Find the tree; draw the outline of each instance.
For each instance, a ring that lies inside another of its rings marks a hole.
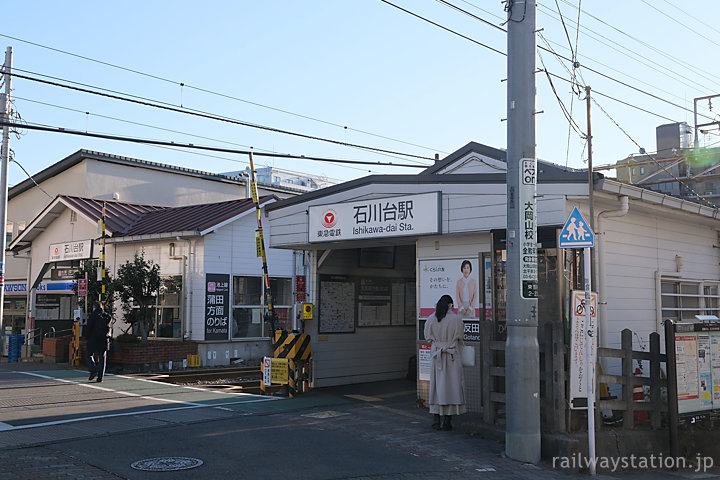
[[[147,344],[148,332],[153,319],[155,298],[159,290],[160,284],[159,266],[151,260],[146,260],[143,251],[135,254],[133,261],[128,261],[117,269],[117,277],[114,283],[114,289],[119,295],[124,313],[124,320],[128,323],[139,327],[142,344]]]
[[[87,301],[87,308],[88,314],[92,309],[92,305],[94,301],[98,300],[102,289],[102,282],[97,280],[97,270],[100,262],[96,260],[86,260],[81,263],[80,269],[75,274],[75,279],[84,279],[86,274],[88,279],[87,297],[79,297],[78,303],[79,307],[84,309]],[[104,309],[113,317],[114,303],[115,298],[114,283],[110,271],[106,267],[106,292],[104,298]],[[72,287],[76,295],[78,292],[78,286],[76,282]]]

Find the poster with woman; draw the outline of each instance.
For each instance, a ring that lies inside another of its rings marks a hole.
[[[434,312],[436,303],[441,296],[447,294],[453,298],[455,307],[453,311],[464,318],[480,318],[479,263],[477,258],[454,258],[456,259],[423,260],[419,261],[419,292],[420,318],[426,318]]]

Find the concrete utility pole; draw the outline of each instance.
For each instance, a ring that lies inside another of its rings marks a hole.
[[[2,320],[4,316],[4,287],[5,279],[7,220],[8,183],[9,145],[10,132],[9,128],[6,124],[2,131],[2,146],[0,150],[0,160],[1,164],[0,173],[0,237],[2,240],[2,251],[0,254],[0,327],[2,324]],[[12,47],[7,47],[5,56],[5,60],[2,69],[2,75],[5,85],[5,93],[0,100],[0,119],[7,124],[11,119],[11,104],[10,99],[11,91]]]
[[[594,225],[595,221],[594,210],[594,184],[593,161],[592,138],[592,128],[591,105],[591,87],[586,85],[586,102],[587,124],[588,161],[588,171],[589,203],[590,227],[592,232],[594,233]]]
[[[537,283],[536,154],[535,109],[536,87],[536,0],[508,0],[506,7],[508,14],[508,47],[507,64],[508,72],[507,105],[507,298],[506,385],[506,455],[516,460],[534,463],[539,462],[541,455],[539,364]]]

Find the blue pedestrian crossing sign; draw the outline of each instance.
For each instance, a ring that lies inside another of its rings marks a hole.
[[[582,216],[577,207],[574,208],[560,233],[559,243],[558,248],[581,248],[594,247],[594,234],[589,225]]]

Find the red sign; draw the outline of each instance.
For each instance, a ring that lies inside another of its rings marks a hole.
[[[78,295],[82,297],[83,297],[87,296],[88,292],[87,291],[88,286],[87,283],[87,279],[78,279]]]
[[[306,302],[306,279],[305,275],[296,275],[295,285],[296,297],[296,302]]]
[[[331,228],[335,226],[337,222],[336,213],[333,209],[329,209],[323,213],[323,217],[321,221],[322,225],[327,228]]]

